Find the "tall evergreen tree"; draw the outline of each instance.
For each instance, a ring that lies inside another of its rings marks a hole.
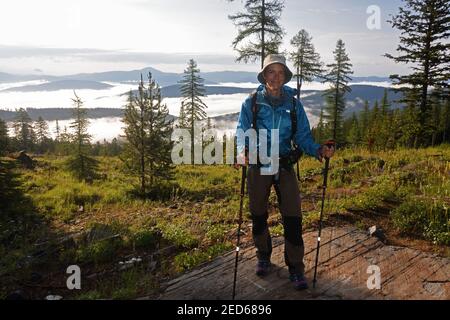
[[[402,137],[398,140],[400,140],[400,144],[406,146],[410,148],[418,148],[418,136],[421,130],[421,127],[419,119],[419,107],[417,101],[413,98],[418,98],[419,92],[418,90],[412,90],[407,93],[407,104],[402,113],[402,121],[401,125],[402,131]]]
[[[443,103],[441,119],[442,137],[442,141],[445,142],[449,143],[450,141],[450,99],[445,99]]]
[[[73,109],[73,116],[74,120],[71,122],[70,127],[73,131],[71,143],[74,146],[71,157],[67,160],[67,164],[70,171],[80,180],[85,180],[90,181],[96,177],[97,173],[96,173],[98,166],[98,161],[89,155],[91,140],[91,136],[88,132],[89,121],[87,117],[87,111],[83,107],[83,102],[74,91],[75,98],[71,98],[75,106]]]
[[[9,141],[8,130],[6,122],[4,120],[0,119],[0,156],[5,154],[9,146]]]
[[[386,88],[383,95],[381,102],[380,110],[381,116],[380,125],[380,129],[378,134],[378,138],[380,141],[380,145],[383,150],[385,150],[390,136],[392,132],[392,113],[390,107],[391,107],[390,103],[388,99],[388,89]]]
[[[39,116],[34,126],[35,127],[36,137],[37,151],[40,153],[44,153],[42,152],[48,151],[50,137],[49,139],[49,130],[47,122],[40,116]]]
[[[124,129],[126,141],[123,160],[129,170],[139,176],[140,182],[140,192],[142,196],[146,195],[148,188],[152,188],[164,181],[173,179],[173,166],[171,162],[171,152],[173,143],[170,138],[172,133],[172,121],[168,120],[169,111],[166,105],[162,103],[161,90],[149,72],[147,86],[143,83],[142,74],[137,94],[130,91],[127,104],[125,110],[123,121],[126,124]]]
[[[370,112],[369,121],[368,137],[371,142],[372,147],[374,147],[379,148],[381,143],[380,136],[380,131],[382,118],[378,101],[376,100],[372,109]]]
[[[363,110],[360,112],[359,117],[361,141],[364,143],[368,143],[368,131],[370,114],[369,103],[367,100],[365,100]]]
[[[21,108],[16,111],[16,116],[13,123],[13,129],[15,134],[15,138],[17,145],[16,147],[20,150],[32,151],[34,148],[35,138],[35,134],[31,119],[28,113],[25,109]]]
[[[237,61],[254,62],[261,59],[261,68],[263,65],[263,61],[266,55],[274,53],[278,53],[279,47],[281,44],[284,32],[279,23],[282,10],[284,7],[284,1],[280,0],[246,0],[245,5],[245,12],[230,15],[229,17],[238,29],[238,34],[232,43],[233,47],[238,53]]]
[[[71,144],[72,136],[68,130],[66,125],[65,125],[62,131],[63,132],[60,132],[58,140],[56,144],[55,145],[55,150],[58,155],[65,155],[63,156],[69,155],[72,151]]]
[[[59,142],[61,133],[60,130],[58,119],[56,119],[55,128],[55,142]]]
[[[439,139],[439,131],[441,122],[442,108],[441,102],[440,99],[432,99],[431,103],[432,105],[432,109],[430,121],[431,122],[430,127],[432,128],[431,145],[431,146],[435,146],[436,142],[437,144],[437,139]]]
[[[326,82],[330,83],[330,88],[325,91],[326,101],[327,109],[326,107],[327,114],[326,116],[329,127],[330,126],[333,139],[338,142],[343,142],[342,123],[342,119],[345,106],[345,93],[352,91],[348,84],[348,82],[352,79],[348,76],[354,72],[351,69],[352,65],[345,49],[345,44],[340,38],[337,42],[334,52],[334,63],[326,65],[329,69],[328,73],[325,76]]]
[[[350,121],[350,128],[348,134],[348,141],[351,145],[355,146],[359,145],[361,141],[360,128],[357,117],[355,113],[353,113],[351,118]]]
[[[410,64],[413,71],[411,74],[401,76],[396,74],[390,76],[396,85],[407,85],[400,88],[405,94],[406,98],[411,95],[406,95],[407,91],[418,90],[418,119],[419,123],[418,144],[423,146],[429,143],[430,132],[426,127],[427,120],[430,116],[431,108],[429,92],[432,87],[439,87],[448,88],[448,80],[450,76],[450,44],[448,40],[450,33],[450,2],[446,0],[404,0],[405,7],[399,7],[399,13],[391,18],[392,27],[401,31],[400,42],[397,48],[398,56],[388,54],[384,55],[397,63]]]
[[[305,29],[301,29],[291,40],[291,44],[294,48],[294,50],[289,56],[294,65],[295,71],[294,77],[297,79],[297,99],[300,99],[301,89],[303,82],[311,82],[317,77],[321,77],[323,71],[323,65],[320,60],[320,55],[316,52],[313,44],[312,43],[312,38]]]
[[[321,110],[318,123],[316,127],[313,131],[314,140],[320,143],[324,140],[326,135],[325,131],[326,129],[324,119],[324,109],[322,106]]]
[[[177,127],[180,128],[186,128],[187,126],[186,112],[185,110],[184,101],[181,101],[181,105],[179,114]]]
[[[205,120],[207,116],[205,110],[207,107],[201,98],[205,96],[204,80],[199,75],[200,71],[197,67],[196,62],[192,59],[190,59],[187,69],[185,69],[183,78],[180,82],[182,88],[180,88],[183,99],[184,110],[186,122],[186,127],[190,128],[191,140],[191,159],[194,160],[194,144],[195,146],[194,126],[196,121]]]

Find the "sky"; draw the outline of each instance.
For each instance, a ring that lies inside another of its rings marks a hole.
[[[224,0],[6,0],[0,0],[0,72],[23,74],[43,74],[56,75],[117,70],[132,70],[150,66],[168,72],[182,72],[190,58],[195,58],[201,71],[241,70],[246,71],[258,71],[260,63],[248,64],[235,62],[236,54],[231,44],[238,31],[228,16],[244,10],[244,2],[239,0],[232,2]],[[387,76],[392,73],[405,73],[407,67],[395,64],[381,55],[394,52],[397,46],[399,33],[386,22],[391,14],[395,14],[402,2],[398,0],[286,0],[280,22],[286,33],[281,48],[291,51],[290,40],[301,28],[306,29],[313,38],[313,43],[326,64],[332,61],[332,53],[339,38],[344,41],[353,66],[355,76]],[[370,30],[367,25],[368,18],[373,23],[374,11],[367,12],[368,8],[374,5],[379,9],[380,25]]]

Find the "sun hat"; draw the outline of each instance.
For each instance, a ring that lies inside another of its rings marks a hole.
[[[265,84],[265,80],[263,76],[265,69],[270,65],[278,63],[283,65],[285,68],[285,84],[289,82],[291,79],[293,75],[291,71],[289,69],[286,64],[286,60],[284,56],[279,54],[270,54],[265,57],[262,70],[258,74],[257,78],[260,83]]]

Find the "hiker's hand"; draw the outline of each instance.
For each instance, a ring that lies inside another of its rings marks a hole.
[[[249,162],[248,156],[247,156],[243,153],[242,153],[237,156],[236,163],[234,164],[234,168],[236,169],[240,169],[240,167],[245,166],[247,166]]]
[[[325,144],[321,146],[318,151],[319,155],[319,161],[322,162],[323,158],[330,158],[334,155],[335,149],[334,144]]]

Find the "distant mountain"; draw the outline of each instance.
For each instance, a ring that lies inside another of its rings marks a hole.
[[[383,97],[385,88],[371,85],[349,85],[352,91],[345,96],[346,103],[346,107],[344,112],[344,116],[348,116],[363,109],[365,100],[369,101],[369,106],[371,109],[376,101],[380,101]],[[319,117],[322,106],[325,106],[325,101],[323,95],[323,91],[320,91],[314,94],[309,95],[301,99],[304,106],[311,109],[311,112]],[[391,89],[388,89],[388,99],[390,102],[392,108],[397,108],[401,106],[394,100],[399,100],[402,96],[402,94]]]
[[[388,77],[371,76],[367,76],[365,77],[352,77],[352,82],[391,82],[392,80]]]
[[[0,83],[17,82],[29,81],[38,80],[45,80],[49,81],[58,80],[58,76],[40,75],[18,75],[1,72],[0,73]]]
[[[239,117],[239,112],[234,112],[236,113],[232,113],[221,115],[211,117],[216,128],[219,129],[224,129],[228,127],[231,122],[237,122]]]
[[[205,86],[205,94],[208,95],[221,94],[225,94],[249,93],[253,91],[255,89],[249,88],[229,87],[223,86]],[[180,87],[180,85],[170,85],[172,86],[163,87],[161,90],[161,95],[168,98],[179,97],[181,96]]]
[[[30,117],[33,121],[37,120],[41,116],[45,120],[49,121],[60,120],[66,120],[73,119],[73,108],[27,108],[26,110]],[[87,117],[90,119],[106,118],[115,117],[123,117],[124,109],[114,108],[85,108],[87,111]],[[0,110],[0,118],[8,122],[14,120],[16,115],[16,111],[6,110]],[[175,119],[176,117],[172,115],[168,115],[169,119]]]
[[[231,86],[205,86],[205,95],[222,95],[237,94],[242,93],[249,94],[257,88],[229,87]],[[161,94],[163,98],[176,98],[181,96],[180,85],[170,85],[172,86],[161,87]],[[317,90],[303,90],[301,94],[315,93]],[[128,92],[123,92],[121,96],[130,94]],[[133,90],[133,94],[137,94],[137,90]]]
[[[138,82],[142,75],[144,82],[147,81],[147,76],[150,71],[153,78],[157,81],[160,86],[164,86],[168,85],[175,84],[181,79],[181,74],[173,73],[166,73],[150,67],[142,69],[138,70],[124,71],[113,71],[97,73],[87,73],[64,76],[65,79],[89,80],[94,81],[124,82]]]
[[[0,92],[23,92],[46,91],[54,91],[66,89],[88,89],[97,90],[108,89],[114,86],[108,84],[94,81],[78,80],[59,80],[46,83],[35,85],[30,85],[15,87],[10,88],[2,90]]]
[[[210,72],[200,73],[201,76],[206,80],[217,83],[238,82],[256,82],[257,77],[257,73],[255,72],[232,71],[221,71],[217,72]]]
[[[49,121],[58,120],[64,120],[73,119],[73,108],[27,108],[26,110],[32,120],[37,120],[41,116],[45,120]],[[87,117],[93,119],[107,117],[121,117],[123,114],[123,109],[111,108],[85,108],[87,111]],[[7,110],[0,110],[0,118],[8,122],[14,120],[16,113],[15,111]]]
[[[147,67],[142,69],[126,71],[113,71],[94,73],[84,73],[60,76],[38,75],[15,75],[7,73],[0,73],[0,82],[12,82],[36,80],[46,80],[50,81],[65,80],[79,80],[103,82],[138,82],[142,73],[145,82],[148,73],[151,72],[153,77],[158,83],[161,86],[175,85],[183,78],[183,73],[174,73],[164,72],[151,67]],[[213,84],[231,82],[256,82],[257,72],[235,71],[218,71],[214,72],[201,72],[200,74],[205,80],[205,84]],[[388,77],[366,76],[368,77],[353,77],[353,82],[368,81],[375,82],[386,81],[390,81]]]

